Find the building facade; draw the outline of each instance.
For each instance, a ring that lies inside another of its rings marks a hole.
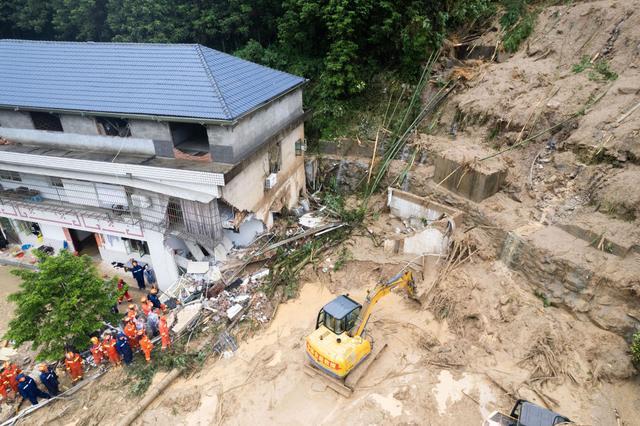
[[[125,263],[132,258],[152,265],[161,288],[171,286],[188,260],[224,261],[231,246],[244,246],[273,222],[273,214],[295,206],[305,188],[304,157],[305,144],[302,99],[303,78],[277,71],[198,45],[45,42],[0,39],[0,209],[0,227],[10,242],[68,249],[93,255],[105,262]]]

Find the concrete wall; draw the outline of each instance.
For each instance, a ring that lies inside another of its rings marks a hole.
[[[146,120],[136,120],[132,119],[128,121],[132,137],[146,139],[167,140],[171,141],[172,139],[169,123]]]
[[[235,164],[245,155],[262,143],[293,118],[303,112],[302,103],[302,89],[298,89],[263,108],[244,118],[234,127],[209,125],[207,129],[213,160],[219,162]]]
[[[277,174],[277,186],[265,191],[264,182],[269,173],[268,156],[268,147],[265,147],[250,158],[242,165],[243,169],[222,188],[223,199],[229,204],[239,210],[255,212],[257,218],[263,221],[267,226],[271,226],[272,220],[269,213],[273,211],[279,211],[282,207],[291,208],[297,204],[299,191],[305,188],[304,161],[304,156],[295,156],[295,142],[304,138],[304,126],[301,124],[280,141],[282,165],[280,170]]]
[[[164,237],[162,233],[150,230],[144,230],[144,237],[134,238],[139,240],[146,241],[149,247],[150,255],[141,256],[136,252],[128,252],[125,245],[120,236],[112,233],[99,233],[103,244],[98,246],[101,257],[104,263],[119,262],[125,263],[133,258],[148,264],[154,269],[160,290],[167,290],[179,277],[172,250],[164,245]],[[45,244],[61,250],[66,240],[69,248],[73,250],[72,242],[67,238],[64,226],[45,220],[26,219],[26,221],[39,223],[43,238],[39,240],[35,235],[22,233],[16,225],[17,220],[13,219],[13,226],[23,244],[31,244],[35,247]],[[96,229],[87,229],[80,223],[78,226],[67,226],[68,228],[91,233]],[[9,216],[0,211],[0,216],[9,217]],[[88,238],[94,238],[93,234]]]
[[[43,131],[39,130],[10,128],[0,127],[0,136],[8,140],[28,145],[65,149],[86,150],[127,154],[150,155],[155,155],[155,147],[154,143],[151,139],[131,138],[123,138],[110,136],[73,133]]]
[[[10,128],[33,129],[34,126],[29,113],[27,112],[18,111],[0,110],[0,126]]]
[[[62,114],[59,116],[63,129],[63,131],[67,133],[71,133],[89,135],[99,135],[97,125],[94,118],[85,116],[75,115]]]

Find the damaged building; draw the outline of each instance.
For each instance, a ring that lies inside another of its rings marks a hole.
[[[161,288],[169,288],[189,260],[224,260],[230,247],[246,245],[257,234],[272,226],[274,213],[294,207],[305,187],[304,158],[305,143],[302,92],[306,79],[261,66],[200,45],[56,42],[0,40],[0,171],[0,223],[5,236],[13,243],[64,248],[98,257],[105,262],[126,262],[133,257],[153,266]]]

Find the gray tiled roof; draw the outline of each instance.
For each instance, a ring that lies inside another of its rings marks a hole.
[[[232,121],[253,109],[304,82],[303,78],[269,68],[196,44],[154,44],[32,41],[20,40],[0,40],[0,106],[29,109],[71,110],[129,115],[150,115]]]

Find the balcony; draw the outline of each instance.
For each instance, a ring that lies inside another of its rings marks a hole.
[[[221,238],[221,222],[215,202],[207,204],[172,198],[160,194],[150,193],[122,186],[108,185],[91,182],[26,175],[7,175],[4,171],[0,176],[0,215],[21,220],[54,223],[65,227],[85,229],[94,232],[109,232],[133,238],[143,238],[145,229],[176,233],[197,242],[215,242]]]

